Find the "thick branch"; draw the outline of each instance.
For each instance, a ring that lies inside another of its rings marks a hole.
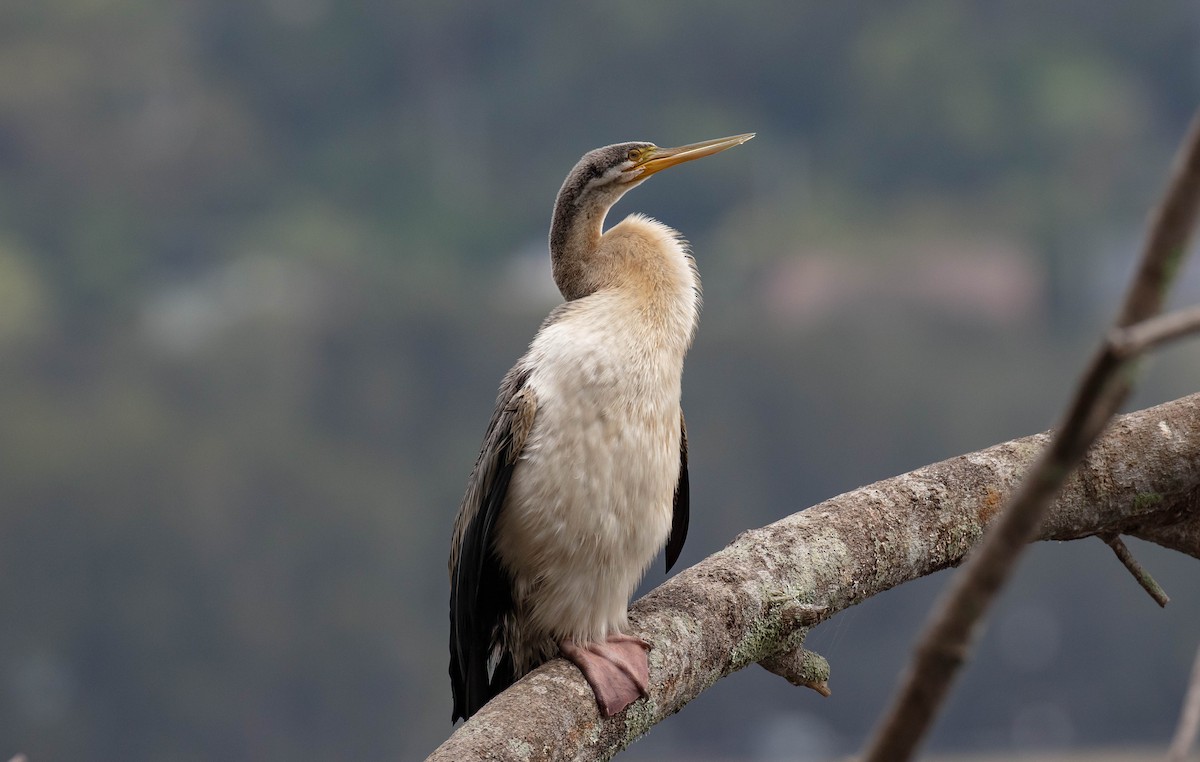
[[[1200,494],[1195,494],[1189,503],[1181,504],[1180,511],[1187,516],[1176,522],[1169,521],[1163,524],[1153,523],[1130,530],[1127,534],[1200,559]]]
[[[577,669],[560,659],[543,666],[492,701],[435,751],[430,760],[606,760],[727,674],[772,655],[796,649],[807,630],[798,626],[794,602],[826,607],[823,619],[894,586],[960,563],[1050,439],[1042,433],[960,456],[838,496],[763,528],[743,533],[733,544],[674,577],[636,603],[630,611],[635,630],[651,642],[651,695],[612,720],[600,720],[592,694]],[[1118,418],[1069,479],[1040,528],[1037,539],[1065,540],[1118,533],[1145,538],[1200,557],[1200,395],[1196,395]]]
[[[1055,495],[1131,391],[1135,355],[1121,354],[1110,340],[1103,343],[1081,379],[1061,425],[1003,511],[999,520],[941,599],[919,639],[915,655],[900,688],[864,755],[866,762],[895,762],[910,759],[935,717],[987,611],[1012,572],[1025,545],[1033,539]],[[1139,264],[1114,328],[1127,331],[1156,316],[1161,307],[1185,254],[1200,210],[1200,117],[1198,113],[1179,152],[1165,196],[1155,212]]]

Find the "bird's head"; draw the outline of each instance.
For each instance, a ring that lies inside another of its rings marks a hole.
[[[584,196],[592,192],[604,195],[614,192],[619,195],[660,171],[682,163],[712,155],[750,140],[756,134],[748,133],[671,148],[663,148],[647,142],[630,142],[611,145],[596,149],[584,155],[571,173],[564,188],[573,185],[578,189],[578,196]]]
[[[598,246],[606,213],[626,192],[657,172],[682,163],[712,155],[741,144],[755,136],[753,132],[671,148],[662,148],[647,142],[628,142],[598,148],[584,155],[566,178],[556,200],[550,234],[550,248],[556,282],[566,299],[573,299],[590,293],[598,285],[588,268],[588,256]]]

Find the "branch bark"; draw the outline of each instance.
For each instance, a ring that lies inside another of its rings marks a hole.
[[[1177,156],[1165,195],[1155,211],[1138,265],[1112,332],[1125,338],[1123,354],[1110,336],[1099,348],[1081,379],[1062,423],[1004,510],[1001,517],[942,598],[922,633],[901,687],[863,755],[866,762],[899,762],[910,759],[935,718],[993,600],[1010,576],[1025,545],[1032,540],[1055,495],[1127,397],[1132,387],[1138,341],[1128,341],[1129,335],[1178,335],[1178,330],[1144,326],[1159,313],[1184,258],[1200,212],[1200,113],[1196,114]],[[1132,557],[1125,548],[1124,563],[1133,572]],[[1138,577],[1141,585],[1153,580],[1143,573]],[[1164,606],[1166,596],[1158,589],[1158,598]],[[1118,555],[1125,546],[1112,544]],[[1152,340],[1143,340],[1140,345],[1147,348]]]
[[[765,527],[743,533],[731,545],[667,581],[630,608],[634,630],[652,643],[650,696],[609,721],[600,719],[591,691],[576,668],[559,658],[539,668],[488,704],[428,758],[437,762],[476,760],[607,760],[723,677],[747,665],[800,648],[811,621],[796,612],[820,610],[822,620],[887,589],[960,563],[977,542],[1051,438],[1044,433],[963,455],[840,495]],[[1127,533],[1200,558],[1200,398],[1199,394],[1117,418],[1070,477],[1038,530],[1037,539],[1054,541]]]

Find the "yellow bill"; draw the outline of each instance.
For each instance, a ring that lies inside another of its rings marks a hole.
[[[754,137],[756,133],[747,133],[738,135],[695,143],[673,148],[654,147],[649,149],[634,169],[641,170],[640,179],[668,168],[682,163],[709,156],[746,142]]]

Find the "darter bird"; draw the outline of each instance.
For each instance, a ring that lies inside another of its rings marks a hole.
[[[616,143],[585,154],[566,178],[555,202],[549,240],[554,279],[565,300],[544,321],[527,350],[502,380],[496,406],[455,522],[450,559],[450,667],[454,720],[470,717],[489,700],[538,665],[560,654],[577,665],[594,691],[602,715],[611,717],[648,692],[648,643],[628,631],[627,602],[653,558],[665,544],[668,572],[678,558],[688,529],[689,501],[686,430],[680,405],[683,362],[699,320],[700,284],[694,261],[680,233],[649,217],[634,213],[605,231],[606,212],[629,190],[661,170],[737,146],[753,137],[750,133],[670,149],[643,142]]]

